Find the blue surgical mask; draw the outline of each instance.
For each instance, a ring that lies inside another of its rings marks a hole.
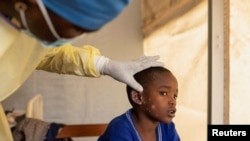
[[[44,41],[38,38],[33,34],[30,32],[26,19],[25,15],[25,11],[27,8],[27,7],[24,3],[18,2],[16,3],[15,7],[16,9],[20,14],[21,19],[22,23],[26,29],[25,32],[27,34],[32,37],[37,39],[38,40],[44,45],[50,47],[55,47],[60,46],[67,43],[71,43],[75,41],[76,39],[81,38],[86,35],[84,34],[80,35],[76,37],[67,39],[65,38],[60,37],[58,33],[56,31],[53,24],[52,24],[51,20],[43,3],[42,0],[37,0],[38,5],[45,19],[50,30],[53,35],[57,40],[53,42]]]

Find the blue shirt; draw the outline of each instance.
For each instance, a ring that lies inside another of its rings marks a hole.
[[[101,135],[98,139],[98,141],[142,141],[142,140],[139,134],[134,125],[132,118],[132,110],[130,109],[125,113],[113,119],[109,124],[106,130],[103,135]],[[160,123],[156,129],[157,139],[157,141],[180,141],[179,135],[178,134],[175,128],[175,126],[173,122],[172,122],[168,124]]]

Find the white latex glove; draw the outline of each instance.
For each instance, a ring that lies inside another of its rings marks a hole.
[[[130,86],[141,93],[143,91],[143,87],[133,78],[134,74],[140,71],[150,67],[153,66],[161,66],[165,65],[161,62],[157,61],[160,57],[158,56],[142,56],[139,58],[135,60],[129,62],[125,62],[110,60],[110,59],[103,56],[99,57],[97,57],[95,58],[95,62],[97,69],[100,73],[104,75],[108,75],[117,80],[126,84]]]

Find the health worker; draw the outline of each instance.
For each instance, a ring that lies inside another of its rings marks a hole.
[[[86,33],[98,31],[106,24],[118,16],[129,4],[131,0],[0,0],[0,39],[1,43],[0,48],[0,140],[9,141],[13,140],[1,103],[5,99],[18,89],[31,74],[36,69],[63,74],[70,74],[89,77],[99,77],[102,75],[107,75],[121,82],[129,85],[139,91],[142,91],[142,87],[133,79],[133,74],[151,66],[163,66],[163,63],[158,61],[159,56],[143,56],[133,61],[124,62],[112,60],[102,55],[98,49],[92,46],[87,45],[80,47],[75,47],[71,45],[77,40],[82,38]]]

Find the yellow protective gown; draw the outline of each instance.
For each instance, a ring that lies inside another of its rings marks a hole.
[[[39,69],[51,72],[54,72],[64,74],[72,74],[81,76],[98,77],[101,75],[96,70],[94,62],[94,56],[101,56],[99,50],[91,46],[75,47],[69,45],[65,45],[61,47],[55,48],[45,48],[36,40],[17,30],[4,21],[5,20],[0,19],[0,38],[1,42],[0,49],[0,141],[11,141],[13,140],[1,102],[9,96],[21,86],[24,82],[31,74],[35,69]]]

